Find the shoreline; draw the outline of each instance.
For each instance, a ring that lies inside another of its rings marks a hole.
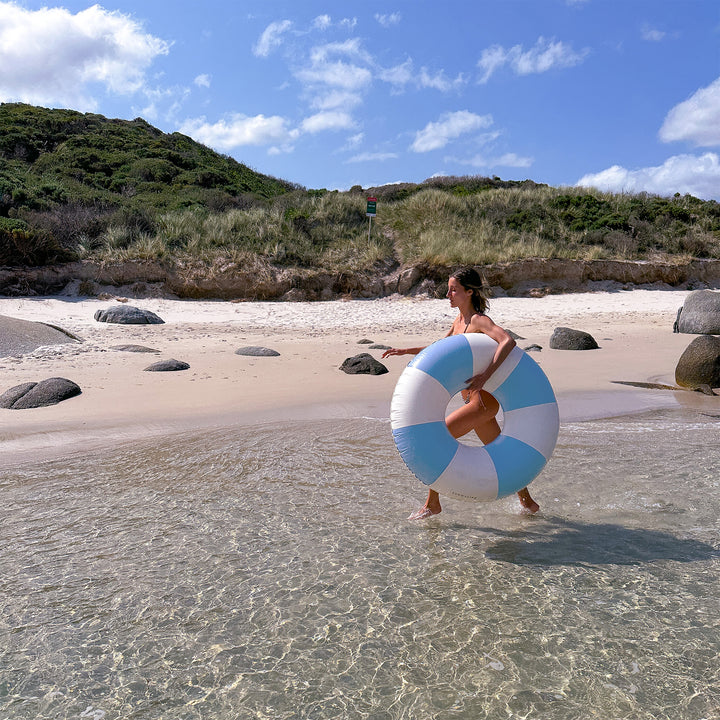
[[[82,338],[84,342],[45,347],[20,357],[0,357],[3,381],[0,394],[21,383],[63,376],[79,384],[83,394],[57,405],[30,410],[0,410],[0,466],[62,457],[70,452],[199,430],[308,419],[314,420],[359,417],[388,417],[392,389],[411,356],[387,358],[383,362],[389,372],[381,376],[347,375],[338,369],[346,358],[367,351],[379,360],[382,350],[369,350],[360,340],[398,347],[426,345],[445,334],[455,314],[446,301],[403,298],[302,303],[199,301],[156,299],[129,300],[127,304],[154,311],[166,322],[162,325],[116,325],[95,322],[94,311],[116,304],[116,300],[50,297],[46,298],[0,298],[0,315],[56,325]],[[687,291],[630,290],[532,298],[492,298],[489,313],[497,323],[521,336],[520,347],[536,343],[544,349],[532,355],[549,377],[558,398],[562,422],[587,420],[675,407],[720,412],[720,400],[687,391],[652,390],[613,384],[617,381],[673,384],[676,360],[695,336],[672,334],[672,324]],[[560,325],[592,333],[601,349],[577,352],[548,349],[551,332]],[[149,364],[169,357],[190,363],[190,370],[165,373],[143,372]],[[280,352],[280,357],[256,358],[234,354],[237,348],[249,345],[267,346]],[[121,352],[111,348],[122,343],[141,344],[161,351],[157,354]]]

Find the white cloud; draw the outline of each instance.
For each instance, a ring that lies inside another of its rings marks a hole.
[[[445,92],[458,88],[465,83],[465,79],[462,73],[454,79],[447,78],[443,70],[438,71],[433,76],[426,68],[422,67],[418,79],[418,83],[420,87],[426,88],[430,88]]]
[[[277,116],[266,117],[261,114],[253,117],[249,117],[239,114],[235,114],[213,124],[209,123],[203,118],[189,119],[184,122],[180,128],[181,132],[212,148],[222,150],[229,150],[243,146],[275,145],[289,142],[297,137],[297,131],[288,130],[287,122],[284,118]]]
[[[365,153],[361,153],[348,159],[346,162],[349,163],[374,162],[381,162],[392,159],[396,159],[399,154],[391,152],[382,153],[378,152],[374,153],[367,152]]]
[[[445,147],[450,141],[459,137],[464,134],[489,127],[493,122],[492,115],[481,116],[467,111],[458,111],[441,115],[438,121],[428,123],[424,129],[417,132],[410,149],[415,152],[427,152]]]
[[[362,96],[358,93],[341,90],[331,90],[318,96],[311,102],[312,107],[321,110],[326,111],[341,108],[347,110],[356,106],[362,102]]]
[[[375,13],[375,20],[382,26],[387,28],[398,24],[401,20],[401,14],[398,12],[388,14],[383,14]]]
[[[11,2],[0,2],[0,66],[4,69],[0,76],[0,100],[46,105],[60,104],[81,109],[94,109],[98,104],[92,96],[93,85],[101,85],[108,92],[124,95],[130,95],[146,90],[146,73],[156,57],[169,54],[170,44],[144,31],[142,25],[128,15],[108,11],[97,5],[74,14],[63,8],[43,8],[37,11],[27,10]]]
[[[276,48],[282,44],[282,37],[292,26],[292,21],[288,20],[283,20],[270,23],[261,35],[253,49],[253,53],[259,57],[266,57]]]
[[[382,69],[377,72],[377,77],[381,80],[401,89],[409,85],[413,85],[418,88],[428,88],[446,92],[457,89],[466,83],[466,77],[461,73],[456,78],[448,78],[442,69],[432,73],[425,67],[421,68],[419,72],[415,72],[412,59],[408,59],[403,63],[390,68]]]
[[[207,74],[201,74],[196,77],[193,82],[196,86],[201,87],[209,88],[211,84],[211,76]]]
[[[675,193],[690,194],[703,199],[712,199],[720,201],[720,157],[715,153],[709,152],[699,156],[685,154],[671,157],[659,166],[630,170],[616,165],[598,173],[585,175],[576,184],[580,186],[595,187],[603,191],[618,192],[647,192],[664,196],[674,195]]]
[[[410,58],[403,63],[390,68],[379,70],[378,75],[379,79],[383,81],[402,88],[412,82],[414,76],[413,71],[413,63]]]
[[[456,162],[478,168],[512,167],[513,168],[527,168],[532,166],[535,158],[520,156],[515,153],[507,153],[497,157],[488,157],[484,155],[476,155],[469,159],[464,159],[451,158]]]
[[[304,83],[314,86],[329,86],[335,88],[342,88],[346,90],[359,90],[369,85],[372,79],[370,71],[365,68],[351,64],[338,61],[314,66],[296,72],[296,77]]]
[[[331,26],[331,17],[326,14],[316,17],[312,24],[313,28],[322,30],[326,29]]]
[[[483,50],[481,57],[477,64],[483,72],[480,82],[484,83],[488,81],[492,74],[508,62],[509,52],[499,45],[495,45]]]
[[[720,145],[720,77],[706,88],[702,88],[694,93],[689,99],[673,107],[666,117],[659,133],[660,139],[665,142],[680,141],[688,141],[697,146],[707,147]]]
[[[341,43],[331,43],[313,48],[310,54],[310,62],[308,66],[295,71],[295,76],[310,90],[316,93],[323,93],[340,89],[346,92],[351,91],[360,91],[369,85],[373,79],[371,71],[359,63],[365,63],[370,59],[360,45],[359,40],[352,39]],[[345,61],[350,58],[350,62]]]
[[[658,30],[646,24],[641,29],[641,35],[644,40],[651,42],[660,42],[666,37],[667,33],[663,31]]]
[[[303,120],[301,127],[303,131],[312,134],[325,131],[334,131],[348,129],[354,127],[354,122],[349,113],[338,111],[332,111],[318,113]]]
[[[507,153],[493,160],[491,166],[524,168],[530,167],[535,160],[531,157],[520,156],[515,153]]]
[[[546,72],[554,68],[565,68],[574,66],[582,62],[589,51],[576,52],[568,45],[560,41],[548,40],[541,36],[537,41],[534,47],[525,51],[520,44],[507,49],[499,45],[495,45],[483,50],[481,57],[477,64],[482,71],[479,82],[485,84],[494,73],[505,65],[509,65],[514,72],[519,75],[537,74]]]
[[[372,57],[362,47],[359,38],[354,38],[341,42],[337,42],[329,43],[315,47],[311,50],[310,57],[312,64],[319,65],[328,62],[330,58],[337,56],[342,57],[347,57],[368,63],[372,62]]]

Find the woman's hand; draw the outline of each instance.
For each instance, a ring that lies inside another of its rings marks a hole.
[[[385,351],[384,351],[382,355],[382,359],[385,359],[386,357],[403,355],[407,353],[406,349],[391,348]]]
[[[485,373],[480,373],[475,375],[467,380],[467,390],[471,391],[475,391],[479,392],[483,387],[489,378]]]

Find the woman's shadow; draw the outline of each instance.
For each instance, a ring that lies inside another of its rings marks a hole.
[[[504,533],[505,537],[485,547],[485,554],[489,559],[523,565],[567,565],[574,566],[615,565],[637,565],[660,560],[669,560],[679,562],[695,562],[720,557],[720,549],[701,541],[676,537],[668,532],[640,528],[634,529],[611,523],[581,523],[559,518],[548,517],[542,519],[544,527],[533,532],[527,527],[513,531],[487,530],[492,534]]]

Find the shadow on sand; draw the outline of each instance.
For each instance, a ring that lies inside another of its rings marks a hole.
[[[485,553],[489,559],[521,565],[572,566],[617,565],[635,565],[664,560],[680,562],[691,562],[720,558],[720,549],[698,540],[679,538],[667,532],[647,529],[634,529],[611,523],[584,523],[549,517],[542,520],[544,526],[536,531],[526,527],[520,530],[504,532],[505,537],[486,546]],[[488,533],[498,535],[498,529],[487,529]]]

